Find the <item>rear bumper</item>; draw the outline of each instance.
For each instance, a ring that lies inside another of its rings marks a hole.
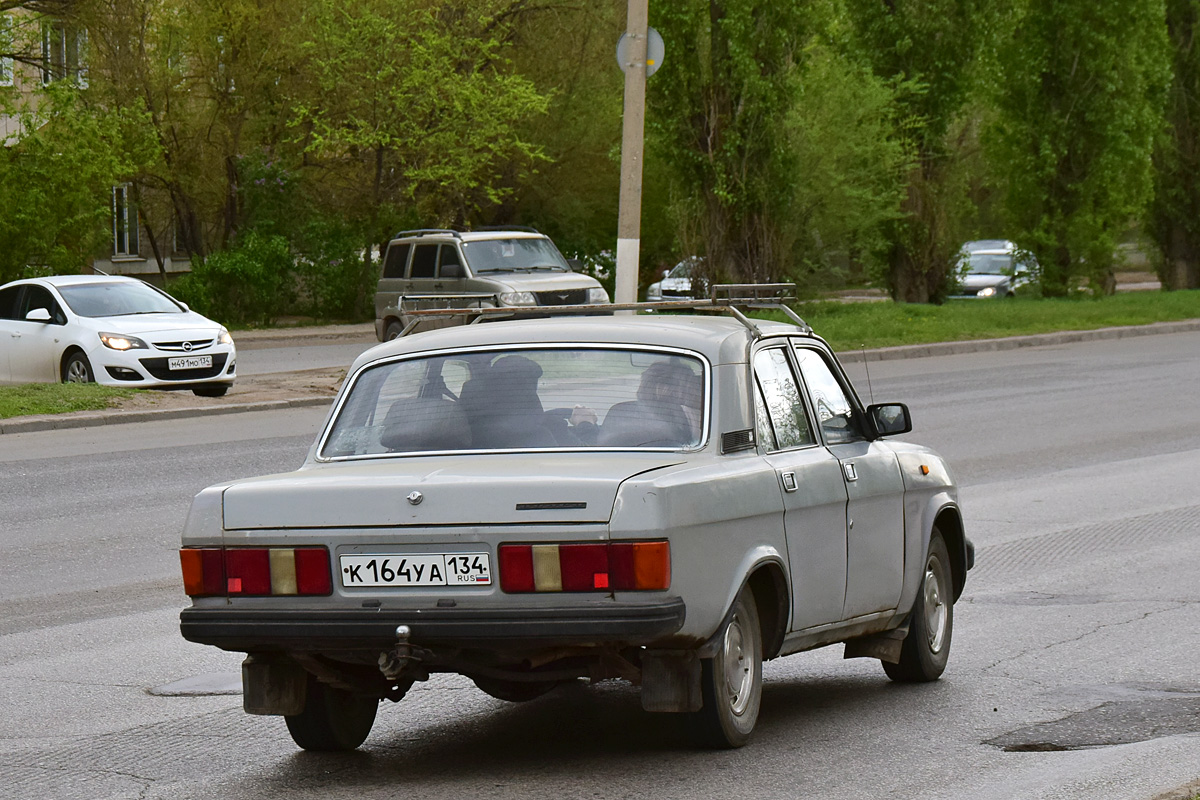
[[[180,630],[186,640],[236,651],[258,651],[276,649],[299,651],[385,649],[396,644],[396,626],[408,625],[413,643],[497,648],[618,642],[630,644],[648,643],[679,631],[685,619],[685,606],[681,598],[653,604],[612,603],[570,607],[483,609],[436,608],[409,610],[364,609],[332,611],[185,608],[180,615]]]

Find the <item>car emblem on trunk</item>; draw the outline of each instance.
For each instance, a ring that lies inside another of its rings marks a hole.
[[[418,491],[412,491],[407,497],[408,502],[412,505],[419,505],[423,499],[423,495]]]

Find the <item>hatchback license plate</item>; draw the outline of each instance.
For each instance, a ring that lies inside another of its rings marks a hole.
[[[490,556],[486,553],[455,553],[457,554],[349,555],[339,556],[342,585],[347,588],[389,586],[393,587],[491,585]]]
[[[168,370],[184,370],[206,368],[212,368],[212,355],[203,355],[201,356],[192,356],[174,357],[168,359]]]

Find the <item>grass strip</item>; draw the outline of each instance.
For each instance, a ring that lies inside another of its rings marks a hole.
[[[98,384],[48,383],[13,386],[0,386],[0,419],[28,415],[65,413],[74,411],[99,410],[111,407],[117,399],[132,395],[136,390],[124,388],[103,386]]]
[[[843,350],[996,338],[1052,332],[1085,330],[1200,318],[1200,290],[1170,292],[1133,292],[1097,299],[1039,299],[953,300],[940,306],[883,302],[842,303],[831,301],[800,303],[794,309],[836,350]],[[782,321],[783,314],[764,315]]]

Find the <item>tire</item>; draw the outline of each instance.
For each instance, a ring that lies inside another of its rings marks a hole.
[[[951,645],[953,625],[953,587],[948,550],[940,533],[935,526],[932,533],[921,586],[911,612],[909,633],[903,641],[899,663],[893,664],[883,661],[883,667],[888,677],[897,682],[927,682],[937,680],[945,670]]]
[[[703,707],[695,716],[696,730],[703,745],[719,748],[737,748],[747,742],[755,726],[761,705],[763,648],[761,625],[753,594],[747,586],[738,596],[720,631],[718,650],[712,659],[702,659],[702,685]]]
[[[201,386],[193,389],[194,395],[204,397],[222,397],[227,393],[230,387],[230,384],[220,384],[218,385]]]
[[[285,716],[287,727],[295,743],[303,749],[311,751],[353,751],[365,741],[374,723],[379,703],[377,698],[356,696],[350,692],[332,687],[319,681],[311,673],[307,679],[305,708],[300,714]]]
[[[390,321],[385,330],[384,341],[390,341],[399,337],[403,330],[404,326],[398,321]]]
[[[62,371],[62,383],[90,383],[95,381],[94,373],[87,358],[82,352],[76,351],[71,354],[64,363]]]
[[[500,679],[483,677],[471,678],[479,689],[494,698],[510,702],[526,702],[541,697],[558,686],[558,682],[554,681],[529,682],[519,681],[508,681]]]

